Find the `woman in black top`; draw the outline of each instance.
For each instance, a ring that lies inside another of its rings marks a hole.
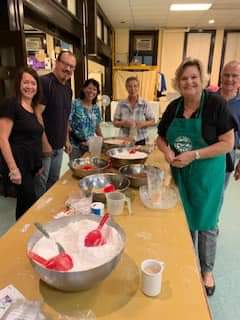
[[[203,90],[204,84],[203,69],[199,60],[195,59],[188,59],[180,65],[176,71],[175,80],[175,86],[181,95],[181,97],[173,101],[167,108],[159,125],[158,130],[159,136],[157,140],[158,147],[164,154],[165,158],[171,166],[172,173],[179,190],[191,234],[194,242],[198,238],[198,253],[202,277],[206,290],[208,296],[213,295],[215,288],[215,282],[212,274],[215,261],[218,219],[221,207],[224,184],[226,160],[225,162],[226,153],[232,150],[234,139],[234,131],[235,125],[233,119],[227,109],[225,100],[220,96],[210,94]]]
[[[4,100],[0,107],[0,145],[2,161],[2,166],[1,170],[5,184],[10,182],[16,185],[17,193],[16,220],[28,209],[29,209],[36,200],[34,188],[34,177],[42,167],[41,158],[42,149],[41,138],[43,131],[42,127],[35,116],[34,109],[38,105],[40,96],[40,87],[37,73],[30,68],[24,68],[17,75],[15,83],[15,95]]]

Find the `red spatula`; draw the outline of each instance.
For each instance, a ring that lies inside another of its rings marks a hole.
[[[46,238],[54,240],[57,246],[59,253],[59,254],[55,256],[48,260],[47,261],[45,266],[49,269],[53,269],[59,271],[67,271],[73,268],[73,263],[72,259],[65,251],[65,250],[61,244],[50,237],[49,233],[46,230],[41,224],[36,222],[37,223],[34,223],[35,226]]]
[[[102,228],[109,218],[109,214],[107,212],[102,218],[100,221],[98,226],[97,229],[90,231],[86,236],[84,242],[85,246],[89,247],[100,246],[104,245],[106,242],[103,235],[101,231]]]
[[[59,271],[67,271],[71,269],[72,269],[73,265],[72,259],[67,255],[65,253],[61,253],[48,260],[31,251],[29,251],[28,254],[29,258],[42,265],[48,269]]]

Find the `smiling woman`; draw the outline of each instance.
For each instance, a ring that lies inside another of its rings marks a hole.
[[[101,119],[100,110],[97,104],[97,97],[100,92],[99,83],[94,79],[89,79],[84,82],[83,87],[80,93],[80,99],[74,100],[72,104],[72,108],[70,116],[70,131],[71,129],[70,137],[73,148],[69,158],[74,159],[81,157],[84,152],[88,151],[88,143],[90,138],[95,135],[102,136],[100,125]]]
[[[212,272],[214,266],[216,250],[216,243],[218,231],[218,220],[221,206],[225,174],[225,165],[226,153],[233,149],[235,121],[227,108],[226,101],[218,95],[211,94],[203,90],[204,84],[204,78],[203,69],[200,61],[196,59],[187,59],[176,69],[174,85],[176,89],[180,92],[181,97],[171,102],[163,115],[162,120],[159,124],[158,131],[159,136],[157,140],[158,147],[164,154],[165,158],[170,164],[173,176],[179,189],[190,231],[194,242],[198,236],[198,250],[201,272],[207,295],[213,295],[215,288],[215,284]]]
[[[16,78],[15,88],[15,92],[14,96],[5,100],[0,107],[0,147],[1,151],[2,173],[6,186],[10,183],[15,184],[17,191],[17,199],[16,216],[17,220],[35,201],[36,197],[34,190],[34,177],[38,172],[42,166],[41,161],[41,137],[43,130],[34,113],[35,108],[39,102],[40,94],[40,89],[39,80],[36,72],[32,69],[28,68],[23,68],[18,74]]]

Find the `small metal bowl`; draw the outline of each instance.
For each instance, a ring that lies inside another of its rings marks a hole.
[[[103,142],[103,148],[106,152],[107,151],[110,149],[118,147],[129,147],[134,146],[134,140],[127,137],[108,137],[110,138],[105,138]],[[122,143],[119,142],[122,141]]]
[[[109,163],[107,160],[95,157],[88,157],[86,158],[77,158],[73,160],[71,160],[70,159],[69,166],[72,171],[74,176],[78,178],[80,178],[97,173],[103,172],[107,167],[108,167]],[[85,170],[80,167],[84,166],[85,165],[91,165],[95,167],[93,170]]]
[[[147,183],[147,176],[146,172],[152,168],[157,168],[155,167],[146,165],[138,164],[130,164],[132,165],[128,165],[120,167],[119,172],[124,175],[129,179],[131,187],[133,187],[137,188],[143,185],[146,185]]]
[[[92,269],[87,270],[83,271],[72,271],[64,272],[52,270],[46,268],[35,262],[34,260],[30,259],[33,268],[43,281],[50,286],[63,291],[71,291],[69,292],[85,290],[89,288],[93,287],[108,276],[112,271],[118,263],[124,250],[126,241],[126,236],[124,230],[117,224],[111,219],[106,223],[115,229],[119,234],[122,240],[123,244],[121,250],[112,258],[107,262],[103,264]],[[98,222],[102,218],[95,215],[81,216],[83,215],[76,215],[69,217],[64,217],[59,219],[53,220],[45,225],[44,224],[44,228],[49,232],[53,232],[58,230],[70,223],[75,222],[86,219],[91,220]],[[27,246],[27,252],[32,251],[35,245],[43,235],[39,231],[35,231],[28,241]]]
[[[123,192],[127,190],[130,184],[130,183],[127,177],[119,173],[102,173],[104,174],[100,174],[90,175],[85,177],[79,182],[80,188],[84,190],[87,193],[92,192],[93,194],[93,201],[97,201],[104,202],[106,201],[106,197],[104,192],[94,192],[94,189],[104,188],[105,186],[109,184],[113,184],[115,186],[116,190],[122,191]]]
[[[145,151],[144,151],[140,148],[138,151],[144,152],[146,155],[146,157],[144,158],[132,159],[119,158],[121,157],[119,156],[122,152],[126,152],[126,150],[130,150],[132,148],[130,147],[124,147],[120,148],[114,148],[107,151],[107,155],[108,155],[111,161],[112,167],[119,169],[121,167],[126,165],[135,164],[144,164],[147,159],[149,154]],[[115,156],[119,155],[118,156],[118,157]]]

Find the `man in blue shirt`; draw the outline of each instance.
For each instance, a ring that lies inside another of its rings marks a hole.
[[[240,96],[239,92],[240,84],[240,62],[235,60],[227,63],[224,67],[221,76],[221,87],[219,93],[224,97],[227,102],[228,107],[234,118],[238,126],[238,130],[235,134],[235,147],[231,154],[228,154],[227,161],[227,167],[229,167],[229,171],[233,170],[234,168],[236,157],[236,148],[240,143]],[[240,178],[240,162],[236,165],[235,174],[235,178],[238,179]],[[227,186],[230,175],[230,172],[227,172],[226,179],[226,184]]]

